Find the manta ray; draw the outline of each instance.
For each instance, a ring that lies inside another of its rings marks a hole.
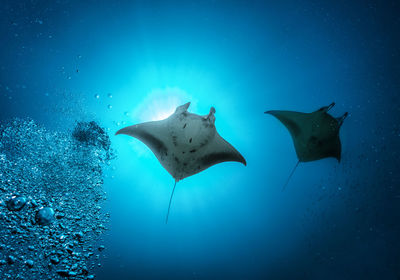
[[[348,116],[347,112],[339,118],[332,117],[328,112],[336,103],[332,103],[328,106],[323,107],[316,111],[309,113],[290,111],[280,111],[276,110],[264,112],[272,115],[282,122],[291,134],[295,149],[298,158],[298,162],[289,176],[283,188],[284,189],[289,181],[295,170],[300,162],[308,162],[330,157],[336,158],[340,163],[341,157],[341,144],[339,136],[339,131],[344,119]]]
[[[123,128],[117,131],[116,135],[123,134],[135,137],[149,147],[161,164],[175,180],[169,203],[166,219],[167,224],[172,199],[177,182],[185,178],[198,173],[216,164],[229,161],[239,162],[246,165],[246,161],[242,155],[230,144],[219,135],[215,126],[215,108],[211,107],[209,114],[202,116],[188,112],[190,102],[176,108],[175,112],[170,116],[164,120],[147,122],[134,125]]]

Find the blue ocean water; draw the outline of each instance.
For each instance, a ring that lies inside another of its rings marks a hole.
[[[3,0],[0,9],[0,118],[5,122],[14,118],[29,118],[49,130],[65,133],[72,130],[78,121],[94,121],[106,129],[116,156],[103,171],[103,188],[108,194],[101,211],[110,214],[107,229],[94,246],[105,245],[92,272],[99,279],[398,279],[400,275],[400,177],[398,173],[400,140],[399,105],[400,74],[399,3],[387,1],[246,1],[20,1]],[[190,101],[189,112],[206,115],[212,106],[216,108],[216,129],[247,159],[247,167],[233,161],[217,165],[177,183],[168,225],[165,217],[174,181],[144,144],[126,136],[113,136],[122,127],[146,121],[162,119],[173,113],[176,107]],[[270,110],[291,110],[311,112],[334,101],[336,105],[330,112],[334,117],[350,112],[340,131],[342,143],[342,160],[328,159],[300,164],[284,192],[282,186],[297,160],[291,137],[283,125],[263,111]],[[0,273],[13,269],[0,264]]]

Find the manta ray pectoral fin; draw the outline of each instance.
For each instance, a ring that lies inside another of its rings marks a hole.
[[[211,153],[206,155],[201,158],[201,163],[205,166],[209,167],[216,164],[224,162],[232,161],[233,162],[239,162],[245,165],[246,166],[247,165],[246,161],[242,155],[234,153],[228,152],[217,152],[215,153]]]
[[[246,167],[247,163],[244,157],[230,144],[219,135],[217,134],[205,153],[199,158],[199,162],[205,169],[211,166],[219,163],[231,161],[243,163]]]
[[[301,124],[299,123],[301,120],[301,116],[305,115],[305,113],[296,112],[292,111],[288,111],[270,110],[272,111],[267,111],[264,113],[272,115],[278,119],[282,124],[284,124],[291,134],[294,137],[298,136],[301,132]]]
[[[141,141],[150,148],[159,159],[161,155],[167,154],[168,150],[164,142],[160,139],[159,135],[162,128],[156,124],[160,121],[156,122],[152,122],[144,123],[136,125],[129,126],[121,129],[116,132],[115,135],[123,134],[131,136],[136,138]]]
[[[318,159],[326,158],[331,157],[337,159],[338,162],[342,161],[341,160],[341,150],[342,150],[341,146],[341,142],[339,136],[337,135],[336,137],[332,139],[326,144],[327,146],[325,151],[322,151],[318,154],[317,152]]]
[[[336,147],[332,152],[332,157],[334,157],[340,164],[341,158],[341,144],[339,139],[338,138]]]

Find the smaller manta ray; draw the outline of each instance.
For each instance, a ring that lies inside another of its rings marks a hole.
[[[341,155],[341,144],[339,136],[339,130],[344,120],[348,115],[347,111],[343,116],[336,118],[332,117],[328,112],[335,104],[334,102],[328,106],[323,107],[316,111],[311,113],[306,113],[291,111],[279,111],[275,110],[271,111],[266,111],[265,113],[275,116],[278,120],[282,122],[289,131],[292,137],[298,159],[298,161],[288,178],[282,190],[284,190],[295,170],[300,162],[308,162],[330,157],[335,157],[340,163]]]
[[[246,164],[244,157],[230,144],[219,135],[214,124],[215,122],[215,108],[211,107],[209,114],[204,116],[190,113],[187,110],[191,102],[189,102],[181,106],[177,107],[175,112],[165,120],[147,122],[126,127],[116,132],[116,135],[123,134],[134,137],[141,141],[151,149],[161,164],[171,175],[176,180],[170,198],[166,220],[167,224],[172,199],[176,184],[180,180],[200,172],[216,164],[229,161],[234,161]]]

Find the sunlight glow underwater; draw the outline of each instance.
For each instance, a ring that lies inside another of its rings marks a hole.
[[[131,118],[133,122],[137,121],[144,122],[151,121],[155,121],[165,119],[175,112],[175,108],[190,101],[194,98],[183,90],[177,87],[167,87],[162,89],[158,88],[154,89],[148,94],[144,97],[143,101],[136,106],[131,112]],[[191,107],[196,109],[196,102],[194,102]]]
[[[119,122],[119,128],[140,123],[165,119],[175,112],[177,107],[191,101],[189,112],[201,115],[207,115],[210,108],[205,106],[217,106],[217,129],[225,139],[230,139],[232,134],[236,135],[237,131],[229,128],[235,124],[235,117],[226,113],[232,110],[231,102],[222,102],[222,95],[211,103],[204,103],[202,108],[198,109],[198,102],[195,96],[176,86],[166,86],[151,89],[146,95],[142,95],[140,100],[133,109],[128,110],[126,121]],[[120,155],[120,161],[125,163],[124,167],[115,168],[131,173],[134,169],[142,175],[135,176],[135,180],[124,187],[132,194],[137,193],[142,186],[144,192],[149,195],[146,204],[151,205],[157,210],[165,212],[173,184],[169,173],[163,168],[149,148],[143,142],[131,137],[115,138],[114,144]],[[174,216],[178,213],[182,215],[190,214],[195,209],[201,209],[207,204],[207,200],[213,197],[215,193],[226,193],[229,189],[221,188],[211,191],[203,186],[218,185],[218,178],[225,178],[221,173],[222,169],[226,170],[240,168],[233,162],[215,166],[200,175],[198,174],[178,186],[179,196],[174,198],[173,207]],[[112,114],[121,113],[122,108],[132,103],[126,103],[122,104],[115,99]],[[160,194],[160,189],[151,191],[154,187],[148,185],[163,187]],[[128,91],[135,92],[135,88],[123,91],[126,98]],[[207,79],[202,84],[203,86],[213,82]],[[196,85],[195,81],[191,79],[190,84]],[[121,94],[116,93],[117,99]],[[135,84],[136,88],[142,86]],[[204,92],[210,92],[206,88]]]
[[[78,121],[94,121],[106,129],[117,157],[104,174],[104,190],[109,194],[103,210],[111,215],[109,234],[104,235],[106,258],[97,269],[96,279],[328,279],[397,279],[399,275],[399,183],[399,123],[399,68],[398,15],[400,1],[350,2],[345,5],[339,1],[286,2],[280,1],[85,1],[28,1],[6,0],[2,2],[1,33],[5,44],[1,44],[0,91],[1,114],[3,118],[28,117],[55,131],[66,131]],[[214,166],[179,183],[174,195],[168,226],[163,223],[174,181],[145,144],[135,139],[114,136],[115,132],[124,126],[165,118],[179,105],[191,102],[190,112],[205,115],[212,105],[216,110],[216,126],[219,133],[244,155],[249,165],[245,168],[238,163],[226,163]],[[290,135],[283,125],[262,113],[266,110],[295,110],[310,112],[333,101],[338,103],[335,112],[351,111],[352,117],[344,124],[342,132],[343,159],[340,165],[333,159],[299,165],[285,193],[281,189],[296,161],[296,155]]]
[[[194,99],[187,92],[177,87],[167,87],[163,88],[155,88],[143,98],[143,101],[133,108],[129,114],[132,124],[135,124],[143,122],[156,121],[166,119],[174,112],[177,107]],[[130,145],[138,156],[145,156],[147,157],[152,155],[150,149],[138,140],[134,138],[130,138],[129,143]],[[192,109],[196,109],[196,102],[192,102]]]

